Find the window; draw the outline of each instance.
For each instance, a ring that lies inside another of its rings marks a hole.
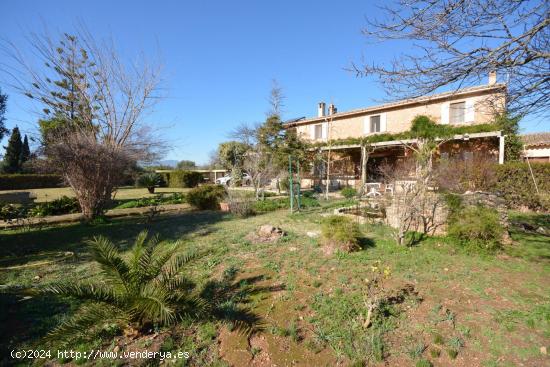
[[[314,126],[314,138],[315,140],[322,139],[322,133],[323,131],[322,124],[318,124]]]
[[[375,116],[371,116],[370,119],[370,130],[368,130],[372,133],[379,132],[381,131],[380,116],[381,115],[377,115]]]
[[[460,102],[458,103],[451,103],[450,106],[450,122],[451,124],[455,124],[464,123],[465,121],[465,102]]]

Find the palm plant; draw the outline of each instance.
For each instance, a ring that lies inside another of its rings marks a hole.
[[[155,187],[156,186],[160,183],[160,177],[158,174],[154,173],[146,173],[138,177],[137,182],[137,186],[141,187],[145,187],[147,188],[149,193],[154,193]]]
[[[98,331],[107,323],[116,323],[122,330],[140,333],[153,325],[169,325],[184,319],[190,319],[206,315],[211,307],[194,290],[194,284],[182,273],[183,267],[196,257],[195,253],[176,255],[176,250],[180,242],[158,246],[159,242],[157,237],[148,238],[148,231],[142,231],[137,237],[128,257],[123,257],[113,243],[104,237],[95,237],[89,242],[93,259],[100,264],[102,281],[68,283],[60,283],[49,286],[45,291],[49,293],[73,297],[87,302],[83,304],[73,317],[64,322],[51,332],[49,336],[54,339],[68,340],[75,335]]]

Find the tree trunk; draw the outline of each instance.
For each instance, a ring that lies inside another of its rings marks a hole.
[[[330,179],[330,171],[331,155],[331,151],[329,146],[329,149],[327,153],[327,157],[326,176],[326,181],[325,196],[325,200],[329,201],[329,197]]]

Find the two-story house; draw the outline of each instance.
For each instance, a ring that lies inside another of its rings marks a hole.
[[[355,110],[340,112],[331,103],[327,113],[325,102],[319,103],[317,116],[290,121],[285,124],[285,129],[294,129],[300,138],[312,143],[319,143],[365,137],[371,135],[385,133],[395,134],[409,130],[413,119],[419,115],[426,115],[439,124],[446,124],[457,126],[493,123],[496,114],[505,111],[506,85],[496,83],[496,74],[491,74],[488,84],[459,90],[411,99]],[[415,142],[394,140],[369,144],[374,151],[369,152],[366,169],[362,169],[366,151],[362,144],[328,144],[318,149],[329,150],[334,154],[331,177],[339,183],[357,186],[361,183],[377,180],[377,168],[383,161],[390,164],[401,161],[412,154],[405,146]],[[452,139],[441,146],[439,152],[440,158],[473,159],[477,156],[488,157],[502,163],[504,159],[504,138],[499,130],[485,132],[455,135]],[[304,185],[312,184],[314,180],[323,180],[323,169],[314,169]]]

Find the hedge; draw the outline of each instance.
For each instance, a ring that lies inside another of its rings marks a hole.
[[[16,190],[31,189],[48,188],[63,187],[63,182],[61,176],[52,174],[0,174],[0,190]]]
[[[204,178],[202,173],[198,172],[190,171],[185,171],[174,171],[170,172],[169,177],[169,187],[175,188],[177,187],[190,188],[198,186],[199,183],[203,182]]]
[[[514,208],[527,207],[534,210],[550,210],[550,163],[531,163],[531,167],[537,184],[540,195],[537,194],[528,164],[521,162],[510,162],[496,167],[496,175],[497,180],[495,184],[496,191],[500,192],[510,208]]]

